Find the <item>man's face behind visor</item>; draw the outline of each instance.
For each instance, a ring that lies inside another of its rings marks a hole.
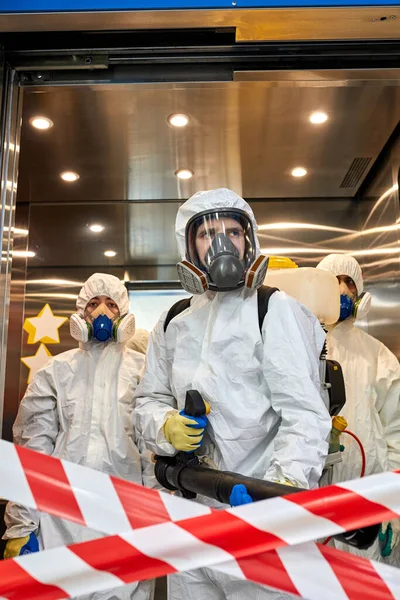
[[[228,237],[235,247],[238,253],[238,258],[243,261],[245,249],[245,233],[243,227],[239,222],[232,218],[227,217],[220,220],[212,219],[202,222],[196,231],[195,245],[198,257],[200,262],[204,267],[208,267],[206,256],[216,235],[223,234]]]
[[[256,234],[257,227],[250,208],[244,201],[237,197],[248,210],[234,207],[220,207],[212,208],[196,213],[186,222],[185,231],[185,251],[178,265],[178,274],[184,289],[194,294],[201,294],[208,290],[212,292],[230,292],[245,287],[256,289],[262,285],[268,265],[268,258],[260,254],[259,246]],[[182,224],[178,223],[179,241],[181,241]]]
[[[249,217],[245,212],[238,209],[227,210],[219,209],[199,214],[189,221],[186,231],[186,243],[187,259],[193,264],[202,270],[208,272],[213,259],[222,253],[234,255],[245,269],[254,261],[256,254],[256,243],[252,225]]]

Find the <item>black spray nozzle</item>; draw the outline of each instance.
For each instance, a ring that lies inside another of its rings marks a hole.
[[[360,550],[365,550],[371,547],[374,542],[379,534],[380,527],[380,523],[373,525],[364,527],[351,531],[346,532],[332,536],[337,540],[346,544],[354,547]]]
[[[254,501],[291,494],[303,491],[302,489],[277,483],[245,476],[241,474],[202,467],[195,453],[178,452],[175,457],[168,457],[156,456],[155,475],[159,483],[165,488],[172,491],[180,491],[185,498],[194,499],[199,494],[218,501],[228,505],[233,487],[238,484],[244,484],[248,492]],[[337,540],[362,550],[369,548],[373,543],[379,532],[379,524],[332,536]],[[206,405],[200,393],[196,390],[188,390],[185,399],[185,413],[189,416],[199,417],[206,415]]]
[[[237,473],[216,470],[209,468],[202,467],[194,454],[189,454],[186,463],[179,460],[179,454],[175,457],[164,457],[156,456],[155,475],[159,483],[168,490],[179,490],[184,497],[194,499],[199,494],[218,501],[224,504],[229,504],[230,497],[233,487],[238,484],[244,484],[249,494],[254,501],[291,494],[303,491],[302,489],[277,483],[245,476]],[[373,543],[379,532],[380,523],[333,536],[337,540],[362,550],[369,548]]]

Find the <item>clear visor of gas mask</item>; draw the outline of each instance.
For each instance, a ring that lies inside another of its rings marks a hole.
[[[186,243],[187,259],[198,268],[209,274],[213,263],[217,258],[222,256],[231,257],[240,262],[244,272],[254,262],[256,255],[256,248],[255,237],[250,219],[246,212],[238,209],[219,209],[204,212],[194,216],[188,223],[186,229]]]

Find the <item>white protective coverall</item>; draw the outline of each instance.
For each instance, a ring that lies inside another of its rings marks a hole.
[[[127,348],[122,344],[111,341],[104,343],[92,341],[52,358],[35,376],[23,398],[13,430],[15,443],[37,451],[98,470],[102,472],[141,484],[142,480],[141,456],[135,442],[132,424],[133,397],[144,361],[143,355]],[[8,502],[5,515],[7,529],[4,538],[9,539],[27,536],[32,532],[38,532],[40,544],[44,549],[100,538],[102,534],[67,521]],[[104,295],[110,297],[117,304],[121,317],[129,312],[129,303],[126,288],[117,277],[105,274],[95,274],[84,284],[77,301],[78,312],[83,315],[86,305],[93,297]],[[146,581],[113,590],[80,597],[92,600],[149,600],[153,597],[154,581]]]
[[[383,472],[400,468],[400,366],[397,359],[384,344],[355,326],[355,319],[350,317],[330,328],[327,338],[328,358],[338,361],[342,366],[346,393],[346,404],[341,413],[348,422],[348,429],[359,437],[364,447],[366,455],[366,475]],[[342,435],[341,441],[345,447],[342,457],[342,462],[333,467],[333,483],[355,479],[360,476],[362,463],[361,454],[357,444],[349,435]],[[363,292],[363,281],[361,268],[355,259],[348,255],[336,255],[328,256],[321,261],[317,268],[329,270],[336,276],[345,275],[352,278],[356,286],[358,296]],[[397,546],[388,558],[384,559],[380,556],[379,543],[377,539],[373,546],[364,552],[334,541],[335,546],[348,552],[376,560],[381,560],[400,567],[400,550]]]
[[[172,320],[164,334],[163,327],[166,314],[162,316],[151,334],[146,363],[146,371],[135,395],[134,421],[148,448],[161,455],[175,455],[175,449],[165,438],[163,427],[166,420],[174,411],[184,409],[186,390],[195,389],[211,404],[211,411],[203,445],[197,453],[208,455],[219,469],[233,471],[262,479],[290,481],[305,488],[317,486],[326,458],[331,421],[320,394],[319,357],[326,336],[316,318],[304,307],[282,292],[276,292],[271,298],[261,335],[258,321],[257,292],[242,288],[231,292],[207,292],[192,299],[191,306]],[[205,569],[188,572],[169,577],[169,600],[288,598],[287,595]],[[236,208],[246,211],[256,232],[257,227],[251,207],[233,191],[222,189],[197,193],[178,209],[176,224],[176,235],[181,257],[185,257],[185,227],[191,217],[205,210],[218,208]]]

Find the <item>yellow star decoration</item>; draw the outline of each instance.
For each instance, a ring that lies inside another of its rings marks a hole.
[[[28,367],[29,371],[27,382],[29,384],[39,369],[41,369],[48,361],[51,354],[45,345],[41,343],[35,355],[27,357],[22,357],[20,361]]]
[[[36,317],[27,318],[24,323],[23,329],[29,334],[27,342],[29,344],[34,344],[40,341],[44,343],[60,343],[59,333],[58,329],[62,326],[65,321],[67,321],[67,317],[58,317],[54,315],[49,304],[46,304]]]

